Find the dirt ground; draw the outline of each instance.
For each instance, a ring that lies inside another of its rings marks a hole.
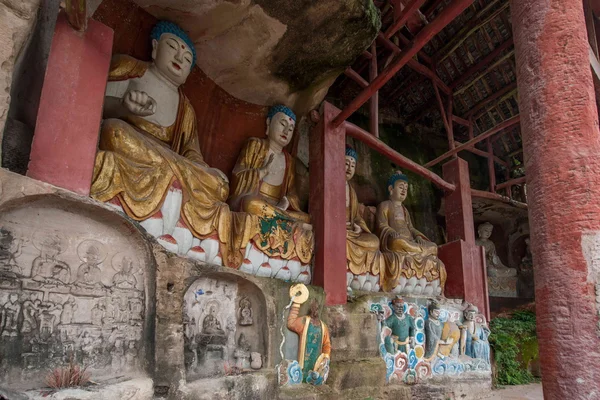
[[[538,383],[539,384],[534,384],[513,386],[509,386],[500,389],[494,390],[491,397],[486,397],[485,400],[543,400],[542,385]]]

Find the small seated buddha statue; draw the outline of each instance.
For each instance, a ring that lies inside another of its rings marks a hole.
[[[517,275],[517,271],[516,269],[505,266],[497,255],[495,244],[490,239],[493,229],[493,225],[488,222],[478,225],[478,238],[476,241],[477,245],[484,247],[486,256],[487,274],[490,277],[513,277]]]
[[[305,264],[311,261],[314,244],[309,214],[301,211],[299,198],[296,193],[295,180],[295,165],[293,157],[283,149],[291,142],[297,118],[291,109],[281,104],[270,108],[266,121],[266,138],[253,137],[248,139],[241,150],[232,173],[230,205],[232,210],[247,213],[252,217],[243,230],[236,228],[244,237],[237,236],[236,242],[242,251],[250,240],[255,238],[254,245],[271,257],[279,257],[286,259],[297,257]]]
[[[438,252],[437,245],[430,240],[413,226],[410,215],[403,203],[408,193],[408,177],[399,170],[389,178],[388,183],[389,200],[382,202],[377,208],[376,220],[378,233],[381,243],[381,249],[385,258],[386,266],[382,287],[384,291],[391,291],[398,287],[400,280],[420,280],[424,278],[428,284],[438,280],[440,285],[435,287],[432,293],[427,293],[422,286],[421,290],[426,294],[442,294],[447,277],[444,264],[437,256]]]
[[[182,223],[197,239],[218,236],[222,252],[226,252],[225,246],[229,241],[231,226],[231,215],[226,201],[229,192],[228,179],[222,172],[207,165],[200,151],[195,111],[181,88],[196,61],[196,54],[193,43],[183,30],[172,22],[161,21],[151,30],[152,46],[152,62],[146,62],[124,55],[115,55],[111,63],[104,107],[104,120],[102,124],[90,195],[99,201],[117,204],[132,219],[142,222],[165,214],[164,225],[155,236],[166,236],[173,243],[172,233],[178,223]],[[178,196],[169,195],[174,187],[178,190]]]
[[[345,158],[346,198],[346,226],[347,234],[346,247],[347,265],[348,271],[355,275],[362,275],[368,273],[378,277],[384,268],[383,258],[379,249],[380,244],[377,236],[371,233],[365,221],[359,212],[359,202],[355,191],[349,182],[355,174],[358,155],[354,149],[346,146]]]

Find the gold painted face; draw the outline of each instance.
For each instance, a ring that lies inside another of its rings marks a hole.
[[[193,59],[192,51],[186,43],[176,35],[169,33],[163,33],[160,37],[159,41],[153,40],[153,48],[152,57],[157,68],[165,77],[173,83],[178,86],[185,82],[190,73]]]
[[[268,134],[269,140],[273,141],[283,148],[289,144],[292,138],[295,126],[295,121],[289,116],[282,112],[277,112],[268,122]]]
[[[389,186],[388,189],[390,192],[390,199],[393,201],[398,201],[402,202],[406,199],[408,191],[408,183],[402,180],[397,180],[394,184],[394,186]]]
[[[349,156],[345,156],[345,169],[346,181],[347,181],[351,180],[355,173],[356,165],[356,161],[353,157]]]

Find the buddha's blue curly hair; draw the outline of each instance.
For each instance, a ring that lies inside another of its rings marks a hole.
[[[267,117],[270,119],[278,113],[280,112],[283,113],[294,120],[295,123],[296,121],[296,116],[294,112],[288,107],[283,105],[275,105],[269,109]]]
[[[356,162],[358,159],[357,153],[352,147],[346,146],[345,153],[346,156],[349,156],[355,159]]]
[[[392,174],[388,180],[388,187],[390,186],[394,187],[395,183],[400,180],[404,181],[408,183],[408,178],[406,175],[399,171],[397,171],[393,175]]]
[[[192,53],[193,58],[191,67],[195,66],[196,58],[196,52],[195,47],[193,42],[186,32],[173,22],[163,20],[158,22],[152,29],[150,34],[151,38],[159,41],[162,34],[166,33],[170,33],[178,37],[186,43],[190,49]]]

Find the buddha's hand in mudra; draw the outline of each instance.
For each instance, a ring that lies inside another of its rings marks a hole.
[[[145,92],[141,91],[133,90],[129,90],[124,96],[122,100],[123,104],[128,111],[135,115],[140,116],[148,116],[153,114],[156,112],[157,104],[155,100]]]

